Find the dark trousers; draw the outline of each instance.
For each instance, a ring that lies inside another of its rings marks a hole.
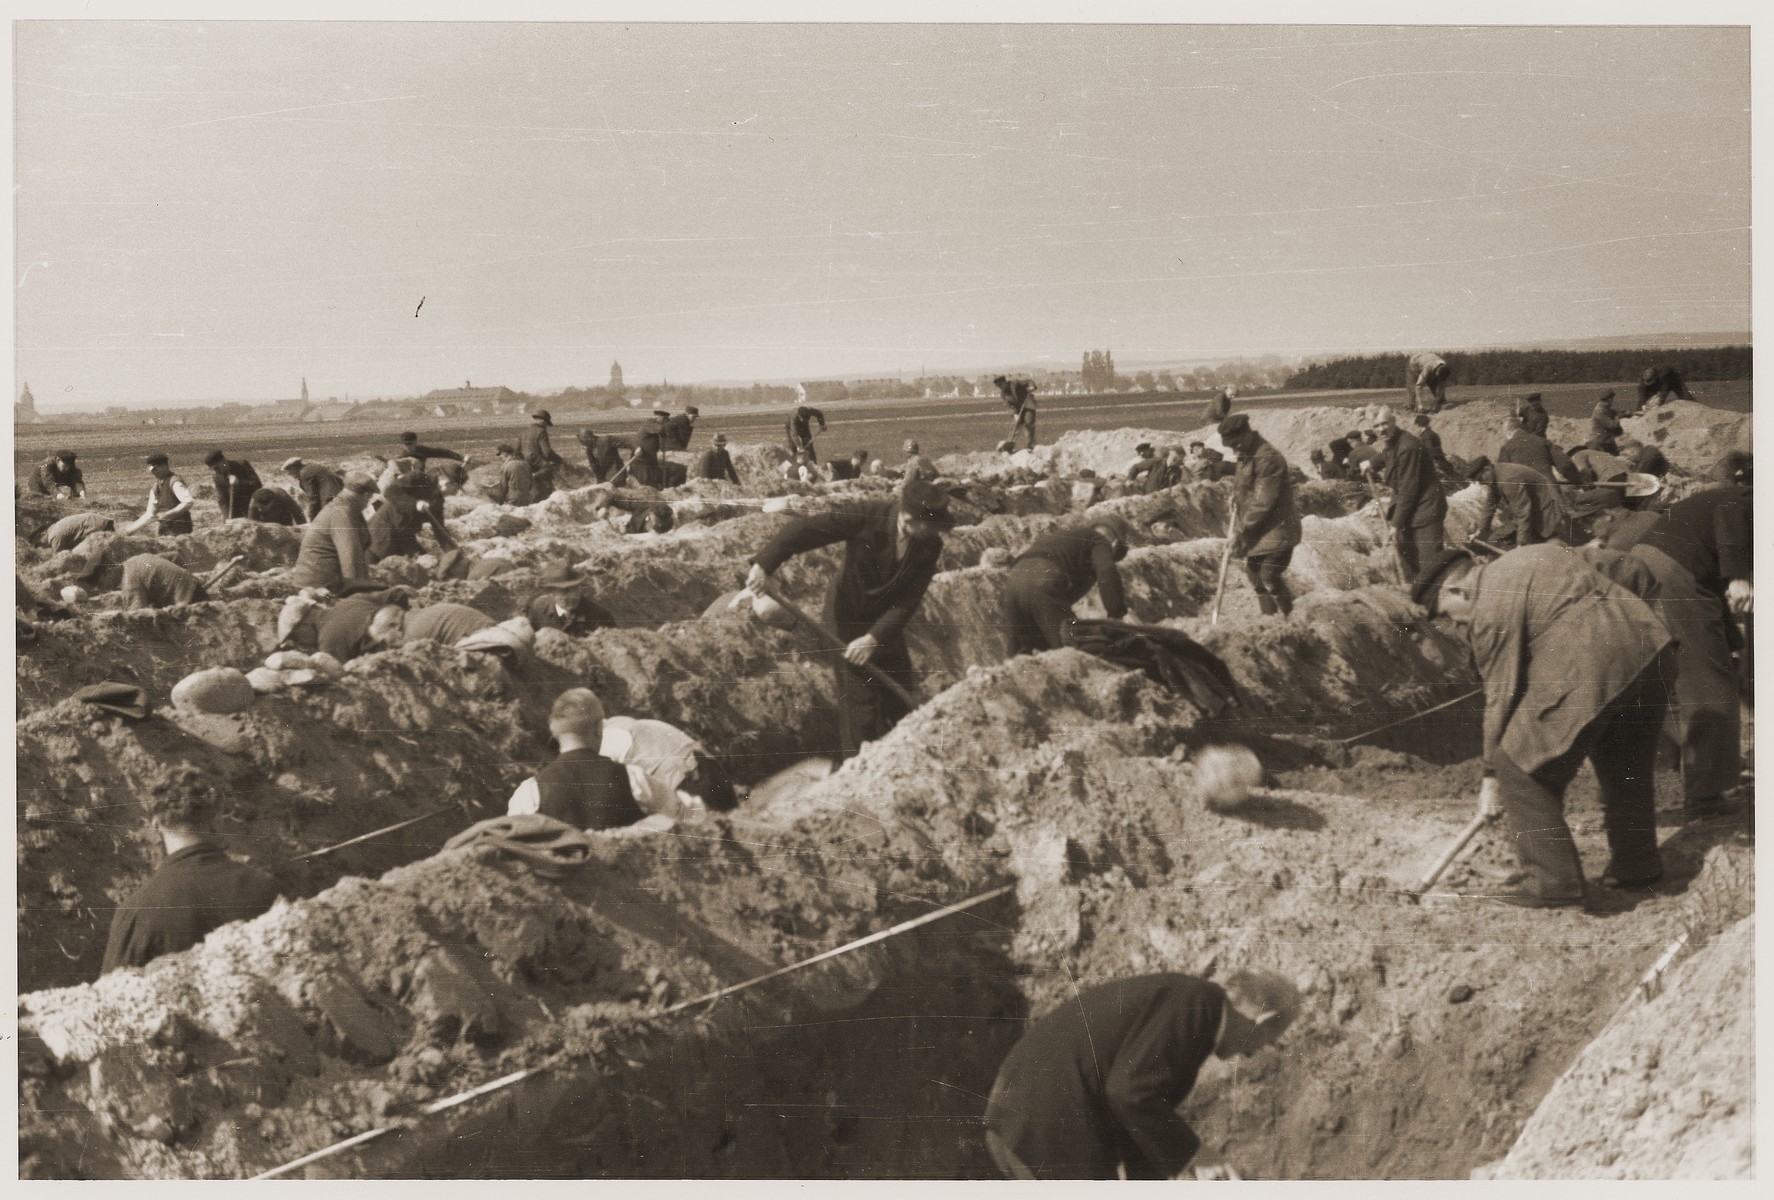
[[[1017,416],[1009,439],[1013,450],[1020,432],[1026,429],[1028,437],[1028,448],[1033,449],[1036,444],[1036,411],[1024,409]]]
[[[1731,654],[1727,609],[1717,596],[1701,589],[1688,570],[1656,547],[1640,544],[1630,550],[1650,568],[1661,588],[1654,608],[1678,643],[1675,681],[1671,697],[1670,720],[1680,751],[1684,797],[1688,805],[1715,799],[1739,782],[1742,765],[1740,718],[1736,667]]]
[[[156,532],[162,536],[191,534],[194,530],[193,519],[188,511],[171,518],[157,520]]]
[[[1284,579],[1284,573],[1291,560],[1293,547],[1278,551],[1250,555],[1246,560],[1247,577],[1258,598],[1260,611],[1266,615],[1277,614],[1288,615],[1292,608],[1292,597]]]
[[[896,647],[884,643],[878,647],[872,660],[863,668],[852,667],[837,650],[832,651],[838,696],[837,708],[839,735],[838,758],[850,758],[858,752],[862,744],[883,737],[909,711],[901,700],[876,680],[887,675],[909,691],[914,686],[909,657],[902,642]]]
[[[1580,858],[1564,816],[1564,793],[1583,761],[1590,761],[1598,781],[1610,856],[1606,873],[1625,883],[1657,878],[1662,873],[1656,838],[1654,776],[1658,732],[1666,715],[1674,655],[1666,650],[1584,728],[1567,752],[1527,773],[1499,749],[1492,764],[1499,786],[1500,798],[1523,873],[1528,877],[1525,886],[1545,898],[1568,899],[1582,896],[1584,879]]]
[[[1004,603],[1004,620],[1010,656],[1061,648],[1063,631],[1074,619],[1074,612],[1063,596],[1063,574],[1056,564],[1037,558],[1023,561],[1013,567],[1008,578]]]
[[[1435,561],[1442,551],[1445,541],[1444,520],[1438,519],[1428,524],[1395,530],[1397,551],[1405,576],[1404,582],[1408,586],[1417,578],[1424,566]]]

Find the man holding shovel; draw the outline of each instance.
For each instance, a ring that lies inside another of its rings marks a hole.
[[[1289,467],[1282,455],[1250,426],[1248,415],[1234,413],[1218,425],[1219,439],[1238,456],[1234,479],[1234,504],[1240,520],[1232,536],[1232,554],[1245,556],[1247,574],[1264,615],[1289,615],[1293,601],[1283,575],[1301,538],[1302,524],[1295,505]]]
[[[839,542],[846,543],[842,565],[828,591],[823,618],[846,647],[833,664],[838,686],[839,757],[852,757],[864,742],[883,736],[910,708],[892,685],[905,693],[914,682],[904,637],[906,624],[915,613],[938,567],[943,532],[954,525],[947,494],[924,480],[908,480],[896,500],[849,503],[844,509],[798,519],[771,539],[753,560],[745,586],[755,594],[769,594],[769,577],[791,556]]]

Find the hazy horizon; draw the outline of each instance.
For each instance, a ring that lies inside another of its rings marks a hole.
[[[290,397],[306,375],[313,397],[415,395],[467,379],[541,393],[603,382],[614,359],[633,382],[847,377],[1042,362],[1073,368],[1085,347],[1111,347],[1119,362],[1473,347],[1750,328],[1748,29],[1106,25],[700,25],[29,21],[15,25],[15,373],[44,411]]]

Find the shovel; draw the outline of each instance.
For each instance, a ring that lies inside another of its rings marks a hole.
[[[1229,519],[1227,532],[1209,624],[1217,624],[1221,604],[1228,574],[1237,523],[1237,508],[1235,500],[1229,507]]]
[[[220,565],[200,582],[206,591],[215,587],[244,560],[245,555],[237,555]]]
[[[732,605],[737,608],[749,595],[754,614],[766,620],[778,613],[785,613],[798,624],[811,631],[824,648],[842,653],[847,649],[847,645],[816,622],[797,606],[768,590],[757,592],[749,588],[741,590]],[[869,678],[890,692],[911,710],[918,708],[921,702],[899,683],[883,672],[869,672]]]

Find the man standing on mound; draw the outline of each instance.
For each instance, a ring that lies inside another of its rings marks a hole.
[[[850,502],[843,509],[801,518],[773,538],[754,559],[745,584],[756,593],[766,587],[768,579],[789,557],[841,541],[845,543],[843,562],[827,593],[824,621],[847,646],[842,656],[832,660],[838,684],[839,757],[853,756],[864,742],[882,737],[908,712],[903,702],[875,678],[878,672],[910,690],[915,684],[904,632],[935,574],[943,543],[942,533],[954,525],[947,494],[928,482],[908,479],[895,500]]]
[[[1656,831],[1653,771],[1675,665],[1672,638],[1648,602],[1659,593],[1654,576],[1641,561],[1623,554],[1548,543],[1519,548],[1481,566],[1465,549],[1447,550],[1420,577],[1412,593],[1414,601],[1464,627],[1485,685],[1484,764],[1494,775],[1522,870],[1515,880],[1486,898],[1526,908],[1576,907],[1584,901],[1584,877],[1577,848],[1564,818],[1564,792],[1586,759],[1597,777],[1610,855],[1603,886],[1649,888],[1662,878]]]
[[[1082,989],[1031,1025],[1003,1062],[985,1112],[987,1146],[1002,1174],[1009,1179],[1117,1179],[1181,1179],[1202,1145],[1199,1138],[1175,1111],[1193,1088],[1200,1068],[1211,1055],[1225,1060],[1254,1054],[1281,1038],[1301,1008],[1297,987],[1272,972],[1239,971],[1221,985],[1175,972],[1137,976]],[[1190,1178],[1238,1179],[1229,1166],[1196,1167]]]
[[[1247,415],[1233,414],[1218,425],[1220,440],[1238,456],[1234,477],[1234,500],[1238,522],[1233,539],[1232,554],[1245,557],[1247,576],[1258,597],[1260,610],[1264,615],[1291,614],[1292,598],[1283,575],[1301,538],[1302,526],[1294,501],[1290,470],[1282,454],[1251,427]]]

